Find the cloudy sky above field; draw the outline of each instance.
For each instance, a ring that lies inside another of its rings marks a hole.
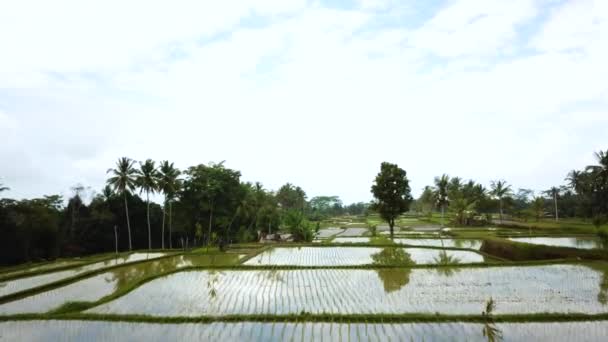
[[[487,183],[492,179],[503,178],[517,187],[541,190],[562,183],[567,171],[593,162],[593,151],[608,147],[608,1],[497,0],[459,1],[291,1],[287,0],[237,1],[21,1],[0,2],[0,180],[13,189],[3,195],[18,198],[56,193],[69,194],[69,187],[78,182],[99,190],[117,157],[169,159],[182,168],[195,164],[226,160],[226,166],[240,170],[245,181],[259,181],[274,190],[287,181],[301,186],[311,195],[340,195],[345,202],[370,200],[370,185],[382,161],[392,161],[407,169],[415,195],[442,172]]]

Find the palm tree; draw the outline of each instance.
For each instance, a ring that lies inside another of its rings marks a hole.
[[[548,190],[544,191],[544,193],[552,197],[554,202],[555,212],[555,220],[558,221],[559,221],[558,210],[557,202],[557,198],[560,193],[562,189],[561,189],[557,187],[552,187]]]
[[[502,179],[497,181],[491,181],[491,194],[499,200],[500,212],[500,221],[502,224],[503,214],[503,199],[511,194],[511,186],[506,184],[508,183]]]
[[[149,197],[150,193],[154,194],[158,188],[158,172],[155,166],[155,162],[150,159],[148,159],[143,163],[140,162],[140,169],[137,173],[136,183],[140,189],[140,193],[142,192],[146,192],[147,212],[148,240],[148,248],[152,249],[151,238],[150,211],[150,204]]]
[[[160,163],[159,172],[158,187],[159,191],[163,193],[165,197],[163,208],[162,233],[161,245],[164,250],[165,246],[164,240],[165,236],[165,220],[167,203],[169,206],[169,246],[171,249],[172,245],[171,239],[172,229],[171,225],[172,219],[172,202],[175,197],[180,186],[180,183],[178,178],[181,173],[178,169],[174,167],[174,163],[170,163],[167,161],[163,161]]]
[[[434,195],[437,205],[441,207],[441,225],[444,226],[444,219],[445,207],[449,204],[448,193],[449,177],[447,174],[443,174],[441,177],[435,177],[434,181],[435,183]]]
[[[607,151],[603,151],[595,152],[594,154],[597,160],[598,164],[599,165],[593,165],[587,166],[587,170],[594,172],[598,176],[602,178],[600,179],[607,180],[608,178],[608,149]]]
[[[4,184],[0,183],[0,192],[11,190],[9,189],[11,188],[4,186]]]
[[[575,170],[571,170],[568,174],[565,180],[569,181],[568,182],[569,187],[574,190],[577,194],[580,194],[581,190],[582,182],[582,175],[581,171]]]
[[[108,169],[106,173],[112,173],[113,176],[107,180],[107,184],[113,188],[118,193],[123,195],[125,207],[127,223],[129,247],[129,250],[132,250],[132,245],[130,224],[127,200],[127,194],[131,191],[135,191],[135,179],[137,172],[134,167],[135,161],[126,157],[122,157],[117,162],[115,169]]]

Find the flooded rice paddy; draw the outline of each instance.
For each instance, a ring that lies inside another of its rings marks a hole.
[[[191,266],[224,266],[237,264],[243,255],[235,254],[219,254],[217,255],[180,255],[118,268],[101,274],[84,279],[68,285],[0,305],[0,315],[27,313],[43,313],[55,309],[68,302],[94,302],[119,290],[133,286],[138,282],[151,276],[164,273]]]
[[[8,341],[46,341],[50,340],[89,341],[111,341],[124,340],[126,335],[133,341],[261,341],[424,341],[488,341],[488,331],[493,337],[501,336],[503,341],[553,341],[557,340],[572,341],[604,341],[608,333],[608,321],[544,323],[500,323],[494,324],[472,323],[395,323],[391,324],[369,323],[265,323],[253,322],[194,324],[164,324],[88,321],[26,321],[22,322],[0,322],[1,339]]]
[[[393,241],[396,243],[401,244],[417,246],[424,246],[443,247],[454,248],[452,247],[461,248],[474,249],[479,250],[482,244],[482,240],[470,239],[425,239],[399,238],[395,238]]]
[[[337,237],[332,240],[333,243],[368,243],[370,242],[370,238],[368,237]]]
[[[84,265],[61,271],[43,274],[0,282],[0,297],[45,285],[92,271],[98,270],[109,267],[144,260],[158,258],[165,255],[164,253],[133,253],[129,255]]]
[[[336,235],[342,237],[351,237],[362,236],[369,231],[368,230],[367,228],[349,227],[351,228],[347,228],[342,232]]]
[[[88,310],[92,313],[117,314],[140,314],[156,316],[187,316],[243,314],[294,314],[304,312],[317,313],[364,314],[438,313],[443,314],[480,314],[490,296],[496,303],[495,314],[555,313],[578,313],[595,314],[608,312],[608,284],[606,273],[581,265],[558,265],[515,267],[464,267],[365,269],[243,270],[201,271],[188,271],[176,273],[149,282],[122,297]]]
[[[245,265],[258,265],[262,266],[275,265],[314,266],[336,266],[359,265],[400,264],[404,265],[419,264],[436,264],[479,263],[485,260],[483,255],[468,251],[457,251],[425,248],[373,247],[276,247],[263,252],[245,262]],[[403,255],[391,253],[396,250],[401,250],[406,253]]]
[[[565,247],[577,248],[582,249],[608,249],[608,244],[605,243],[598,239],[591,238],[571,237],[520,237],[516,238],[509,238],[509,240],[526,243],[543,245]]]

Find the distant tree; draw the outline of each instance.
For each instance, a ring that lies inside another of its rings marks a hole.
[[[276,198],[278,202],[282,209],[293,209],[304,210],[306,203],[306,194],[303,189],[298,186],[295,186],[289,183],[287,183],[278,190],[276,194]]]
[[[207,243],[208,247],[211,242],[211,234],[216,223],[220,227],[227,228],[234,214],[242,200],[243,190],[240,181],[240,172],[225,167],[222,163],[211,163],[207,165],[202,164],[190,167],[185,173],[186,177],[183,183],[180,200],[183,208],[187,214],[187,220],[191,222],[191,227],[194,227],[196,223],[204,220],[203,216],[206,215],[208,220]]]
[[[558,206],[558,197],[564,189],[559,187],[551,187],[551,188],[543,192],[547,195],[551,197],[554,202],[554,207],[555,221],[559,221]]]
[[[149,196],[151,193],[153,194],[157,191],[158,187],[158,171],[153,160],[148,159],[143,163],[140,162],[140,168],[138,171],[136,179],[136,184],[140,189],[140,193],[145,191],[146,195],[146,204],[147,208],[146,212],[147,216],[148,238],[148,249],[152,249],[151,235],[150,212],[150,205]]]
[[[498,199],[499,203],[499,209],[500,221],[502,224],[503,216],[503,200],[512,193],[510,184],[509,186],[506,181],[502,180],[496,181],[491,181],[491,193],[494,197]]]
[[[536,221],[539,221],[540,219],[544,214],[545,203],[545,199],[543,197],[539,196],[534,198],[532,202],[532,209],[536,218]]]
[[[178,169],[174,167],[174,163],[170,163],[167,161],[162,161],[159,167],[158,184],[158,188],[165,198],[163,206],[163,214],[161,234],[161,249],[165,248],[165,220],[167,204],[169,207],[169,248],[172,248],[172,203],[176,196],[180,188],[180,182],[179,177],[181,173]]]
[[[435,200],[433,192],[433,189],[429,186],[425,186],[424,190],[420,196],[417,201],[419,210],[422,212],[431,212],[435,204]]]
[[[435,201],[436,205],[441,208],[441,225],[444,226],[444,219],[445,209],[449,204],[448,190],[449,182],[449,177],[447,174],[443,174],[441,177],[435,177],[434,181],[435,185],[434,190]]]
[[[130,224],[127,200],[127,196],[130,192],[135,190],[136,184],[135,180],[137,175],[137,171],[134,167],[135,162],[129,158],[123,157],[118,160],[115,169],[108,169],[107,173],[114,175],[107,180],[107,184],[112,187],[116,192],[124,197],[125,210],[126,214],[128,235],[129,250],[132,250],[132,245]]]
[[[407,211],[412,200],[409,183],[405,170],[399,168],[397,164],[392,164],[384,161],[381,165],[381,170],[376,177],[374,183],[371,188],[371,191],[374,196],[375,200],[373,204],[373,209],[377,211],[383,219],[388,222],[390,229],[391,239],[394,235],[394,231],[395,219],[401,214]]]

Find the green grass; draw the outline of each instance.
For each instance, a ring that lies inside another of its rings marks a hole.
[[[608,260],[608,251],[595,249],[589,250],[566,247],[562,247],[541,245],[518,242],[497,238],[486,238],[481,247],[480,251],[490,255],[513,261],[536,260],[565,259],[602,260]]]
[[[30,314],[6,316],[0,316],[0,321],[60,320],[73,320],[123,322],[139,322],[165,324],[227,322],[330,322],[339,323],[343,322],[356,323],[424,323],[459,322],[484,323],[488,321],[488,316],[480,315],[448,315],[425,313],[391,314],[354,314],[312,313],[302,312],[298,314],[277,315],[267,314],[183,317],[163,317],[143,315],[121,315],[99,314],[68,313],[58,314]],[[591,321],[608,320],[608,313],[596,314],[534,313],[536,314],[518,314],[492,315],[491,320],[496,323],[551,322],[578,321]]]

